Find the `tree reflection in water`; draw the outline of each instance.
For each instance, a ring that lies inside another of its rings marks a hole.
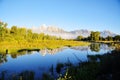
[[[34,80],[35,73],[32,71],[24,71],[20,73],[16,73],[15,75],[15,73],[8,76],[7,73],[8,75],[7,71],[2,71],[0,74],[0,80]]]
[[[5,62],[7,62],[7,54],[0,54],[0,65]]]
[[[36,80],[36,74],[34,70],[32,71],[28,71],[29,69],[26,71],[22,71],[21,73],[21,71],[17,73],[14,73],[10,74],[9,71],[5,71],[4,69],[4,71],[0,71],[0,80]],[[54,78],[51,78],[57,74],[59,74],[63,73],[60,71],[65,71],[62,69],[66,69],[64,67],[65,65],[66,68],[73,65],[71,63],[69,59],[69,58],[71,59],[69,56],[68,58],[68,63],[63,64],[61,63],[56,64],[56,67],[54,64],[52,65],[51,66],[48,72],[43,74],[42,76],[40,73],[40,77],[38,74],[37,79],[38,80],[42,80],[40,79],[45,80],[51,80]],[[37,53],[39,52],[42,56],[46,56],[44,55],[49,54],[53,55],[64,50],[65,49],[67,48],[59,48],[57,49],[47,49],[41,50],[35,49],[31,50],[25,49],[18,50],[18,52],[14,53],[9,53],[9,56],[11,56],[11,58],[18,58],[16,57],[24,55],[28,54]],[[103,44],[102,47],[100,46],[102,45],[98,44],[94,43],[96,44],[92,44],[89,46],[81,46],[75,47],[71,47],[67,50],[72,49],[79,51],[78,50],[85,52],[83,51],[92,51],[99,52],[101,48],[103,47],[105,46]],[[7,54],[0,54],[0,64],[7,62]],[[79,56],[77,57],[81,56],[77,54],[78,55],[75,55],[74,52],[72,56],[78,60],[80,61],[79,58],[76,57]],[[96,60],[93,56],[92,61]],[[107,47],[104,48],[107,49]],[[32,58],[29,59],[32,60]],[[35,52],[36,50],[37,52]],[[40,54],[36,54],[38,55]],[[39,66],[41,66],[40,64]],[[8,59],[9,61],[9,58]]]
[[[90,45],[90,50],[92,51],[99,52],[100,50],[100,44],[99,43],[95,43]]]

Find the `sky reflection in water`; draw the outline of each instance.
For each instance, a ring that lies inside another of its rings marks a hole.
[[[107,52],[112,50],[114,48],[108,47],[108,46],[104,44],[100,45],[96,44],[94,44],[90,46],[86,46],[82,47],[80,46],[68,48],[66,47],[67,48],[62,48],[51,50],[42,50],[38,52],[34,51],[30,52],[25,52],[24,55],[21,55],[17,56],[16,54],[16,58],[14,58],[10,55],[6,55],[7,62],[1,62],[0,65],[0,72],[3,71],[7,71],[8,75],[10,74],[17,73],[27,70],[30,70],[35,72],[36,76],[37,76],[43,73],[44,72],[48,72],[51,66],[53,65],[54,69],[55,68],[57,63],[59,62],[64,63],[68,62],[68,59],[71,63],[76,64],[80,61],[78,60],[85,61],[87,60],[87,55],[103,54]]]

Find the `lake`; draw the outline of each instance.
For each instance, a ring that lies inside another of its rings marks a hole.
[[[1,78],[4,74],[6,80],[11,78],[11,76],[13,77],[17,75],[19,75],[23,72],[31,71],[31,73],[33,72],[34,77],[37,78],[41,78],[42,74],[45,73],[50,73],[50,69],[52,65],[54,69],[54,76],[57,77],[57,72],[55,70],[57,62],[58,63],[65,63],[69,62],[75,65],[81,61],[87,61],[88,59],[87,60],[87,55],[91,55],[100,54],[100,55],[104,54],[113,50],[114,48],[109,46],[105,44],[99,44],[95,43],[88,46],[84,46],[68,47],[60,48],[51,50],[45,49],[46,50],[34,51],[23,51],[16,54],[12,54],[0,55],[0,76]]]

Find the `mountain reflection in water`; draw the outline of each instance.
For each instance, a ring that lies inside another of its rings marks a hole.
[[[43,55],[41,56],[45,56],[47,53],[53,55],[59,52],[60,52],[66,48],[55,48],[57,49],[53,49],[49,50],[49,49],[40,50],[40,53]]]
[[[94,43],[96,44],[92,44],[89,46],[83,46],[69,47],[59,48],[50,50],[48,49],[32,51],[28,50],[21,50],[17,53],[7,54],[0,54],[0,75],[4,73],[1,73],[5,71],[7,76],[6,77],[9,75],[10,77],[13,74],[20,74],[21,72],[21,74],[30,73],[28,72],[29,70],[32,76],[34,72],[34,77],[40,77],[40,75],[41,75],[45,72],[49,73],[49,70],[52,65],[53,70],[56,67],[57,63],[65,63],[70,62],[74,64],[78,63],[80,61],[86,61],[87,59],[87,55],[102,54],[103,54],[109,51],[112,51],[114,48],[105,44],[98,44]],[[24,72],[26,73],[22,73],[23,72]],[[34,71],[32,72],[30,71]],[[53,72],[55,72],[54,70]]]

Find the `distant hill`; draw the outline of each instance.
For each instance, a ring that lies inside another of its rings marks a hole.
[[[90,36],[91,31],[90,31],[86,29],[82,29],[78,30],[70,31],[69,32],[64,30],[57,27],[51,26],[46,26],[45,24],[39,27],[38,28],[34,27],[32,29],[34,33],[42,33],[54,36],[60,37],[64,39],[74,39],[78,37],[76,36],[80,36],[80,35],[84,37],[86,37]],[[106,30],[104,31],[99,32],[102,34],[100,34],[102,38],[103,36],[104,38],[108,36],[110,36],[115,37],[113,36],[118,35],[114,33]]]
[[[102,37],[104,37],[104,38],[108,36],[112,36],[113,37],[117,35],[117,34],[114,33],[110,31],[106,30],[103,30],[105,31],[100,32]]]

